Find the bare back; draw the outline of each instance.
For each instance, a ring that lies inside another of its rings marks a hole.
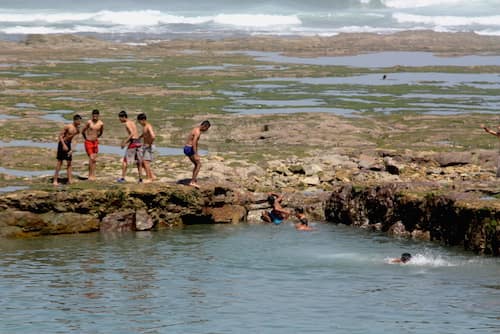
[[[133,121],[129,120],[128,119],[125,123],[127,131],[129,134],[129,139],[131,140],[138,139],[139,137],[138,131],[136,125]]]
[[[153,145],[153,143],[155,139],[155,134],[152,125],[148,123],[147,122],[144,126],[143,131],[142,138],[143,136],[143,141],[145,145]]]

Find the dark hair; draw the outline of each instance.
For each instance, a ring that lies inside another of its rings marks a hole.
[[[275,199],[275,196],[271,195],[267,197],[267,200],[269,204],[273,205],[275,201],[276,197]]]
[[[123,110],[119,112],[118,117],[121,118],[128,118],[128,116],[126,112],[126,111]]]
[[[200,126],[210,128],[211,125],[209,121],[208,120],[204,120],[200,125]]]
[[[83,118],[78,114],[77,114],[73,116],[73,120],[76,121],[76,120],[80,120]]]
[[[303,207],[299,207],[295,209],[295,211],[302,214],[303,212],[304,214],[304,208]]]
[[[145,120],[147,119],[146,114],[142,113],[137,116],[137,120]]]
[[[100,113],[98,109],[94,109],[92,112],[92,115],[99,115],[99,113]]]
[[[400,256],[402,257],[400,258],[403,263],[405,263],[409,261],[412,257],[413,256],[409,253],[404,253]]]

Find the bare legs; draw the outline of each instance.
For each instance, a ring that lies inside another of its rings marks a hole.
[[[127,168],[128,165],[126,159],[123,159],[122,162],[122,179],[124,182],[126,176]],[[142,180],[142,162],[138,161],[137,164],[138,173],[139,177],[139,182],[143,181]]]
[[[63,161],[61,160],[57,160],[57,162],[54,176],[53,180],[53,184],[56,186],[59,185],[58,181],[60,169],[61,169]],[[67,176],[68,180],[67,183],[70,184],[72,183],[72,163],[71,161],[67,161]]]
[[[266,222],[268,223],[272,223],[272,218],[270,217],[268,212],[267,211],[263,211],[261,215],[261,219]]]
[[[197,177],[199,172],[201,168],[201,163],[199,155],[195,154],[196,155],[189,156],[190,161],[193,163],[194,167],[193,169],[191,183],[190,181],[189,185],[194,187],[199,188],[199,186],[197,183]]]
[[[127,163],[126,159],[122,159],[122,179],[125,179],[127,168]]]
[[[155,180],[156,178],[156,177],[152,171],[151,168],[150,161],[148,160],[143,160],[142,164],[146,174],[147,182],[151,182]]]
[[[497,159],[497,166],[496,177],[499,178],[500,178],[500,154]]]
[[[88,180],[93,181],[96,179],[96,167],[97,155],[95,154],[91,154],[89,157],[89,173]]]

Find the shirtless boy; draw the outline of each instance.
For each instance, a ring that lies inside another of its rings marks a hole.
[[[84,144],[86,152],[89,158],[89,169],[88,180],[92,181],[96,179],[96,163],[98,151],[98,138],[102,136],[104,128],[104,124],[99,118],[99,110],[95,109],[92,112],[92,118],[85,125],[82,131],[82,135],[84,139]]]
[[[405,264],[409,262],[412,258],[412,255],[409,253],[403,253],[400,258],[395,258],[390,261],[390,263],[398,263]]]
[[[187,139],[186,143],[184,147],[184,153],[190,160],[194,165],[192,174],[192,178],[189,185],[198,188],[200,187],[197,183],[197,177],[201,167],[200,157],[198,153],[198,142],[202,133],[207,131],[211,125],[209,121],[205,120],[198,126],[192,129]]]
[[[134,122],[128,119],[128,115],[125,111],[121,111],[118,115],[120,122],[124,123],[128,134],[127,138],[124,139],[121,145],[122,150],[127,145],[127,149],[124,157],[122,161],[122,177],[117,180],[119,182],[125,182],[125,178],[127,170],[128,163],[132,163],[135,161],[137,165],[139,178],[139,182],[142,182],[142,178],[141,174],[142,168],[142,152],[140,138],[137,128]]]
[[[143,157],[143,165],[146,175],[146,180],[143,182],[152,182],[156,178],[151,169],[151,165],[150,165],[153,160],[153,145],[155,138],[155,133],[151,124],[147,121],[147,117],[144,113],[140,113],[137,117],[138,122],[143,126],[143,132],[140,137],[143,141],[143,151],[142,149]]]
[[[312,231],[313,229],[309,224],[307,217],[305,216],[304,209],[301,207],[295,209],[295,217],[300,221],[294,225],[297,230],[304,231]]]
[[[500,139],[500,126],[498,127],[498,131],[495,131],[489,128],[484,125],[481,125],[481,128],[485,130],[488,133],[495,136]],[[497,158],[497,166],[496,177],[499,178],[500,178],[500,154]]]
[[[281,224],[282,222],[290,216],[290,212],[282,207],[281,202],[282,204],[283,196],[274,192],[270,192],[268,198],[268,202],[272,207],[270,211],[263,211],[261,215],[261,219],[269,223],[273,223],[277,225]]]
[[[72,184],[72,156],[73,152],[72,147],[72,142],[75,137],[80,133],[79,129],[81,121],[81,116],[76,114],[73,118],[73,123],[65,125],[60,133],[58,138],[57,161],[55,172],[53,180],[53,183],[56,187],[59,183],[58,182],[59,174],[63,161],[66,160],[67,164],[67,172],[68,184]]]

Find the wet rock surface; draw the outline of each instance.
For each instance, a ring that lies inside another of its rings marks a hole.
[[[500,203],[483,199],[472,192],[466,195],[462,193],[441,193],[439,188],[430,184],[423,185],[409,184],[389,184],[380,186],[366,187],[354,187],[350,185],[343,185],[334,190],[326,204],[325,213],[326,219],[330,222],[384,231],[393,236],[400,237],[410,237],[418,240],[437,241],[447,245],[460,245],[465,249],[484,254],[500,255]]]

